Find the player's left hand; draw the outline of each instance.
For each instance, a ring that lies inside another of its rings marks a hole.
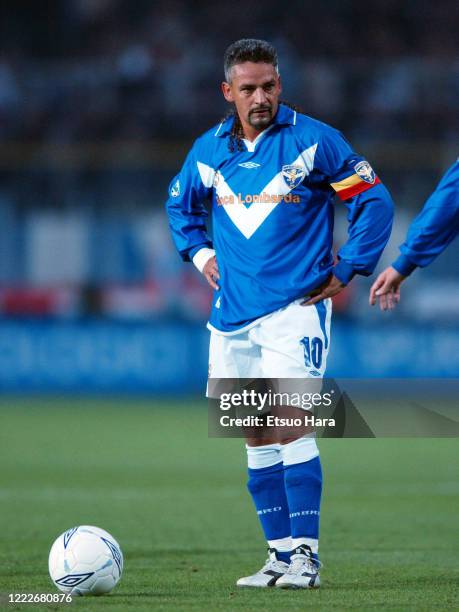
[[[406,277],[402,275],[393,268],[388,266],[377,278],[370,290],[369,302],[372,306],[376,303],[377,297],[379,299],[380,310],[392,310],[400,300],[400,286]]]
[[[346,285],[336,277],[334,275],[330,275],[326,282],[317,288],[312,291],[309,295],[309,299],[301,303],[301,305],[306,306],[312,305],[324,299],[333,297],[339,293]]]

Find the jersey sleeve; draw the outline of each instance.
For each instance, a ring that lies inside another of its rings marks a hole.
[[[191,261],[194,255],[202,248],[212,248],[212,242],[207,232],[206,221],[208,214],[204,204],[211,192],[211,186],[204,183],[198,168],[197,149],[196,142],[187,157],[181,171],[171,181],[169,187],[169,197],[166,203],[166,210],[168,215],[170,228],[175,245],[180,255],[184,261]]]
[[[426,202],[423,208],[410,226],[406,240],[400,247],[401,255],[392,265],[400,274],[407,276],[417,267],[424,267],[430,264],[450,243],[459,234],[459,160],[445,174],[435,190]]]
[[[368,162],[362,157],[357,155],[340,132],[329,128],[319,142],[315,164],[323,180],[346,205],[348,212],[347,218],[349,223],[348,240],[338,251],[338,262],[334,269],[334,275],[346,284],[357,274],[367,276],[372,273],[390,236],[393,218],[393,203],[390,195]]]
[[[325,181],[333,190],[342,202],[372,188],[379,184],[380,180],[368,162],[362,157],[357,155],[342,134],[332,128],[328,128],[320,140],[316,156],[316,163]]]

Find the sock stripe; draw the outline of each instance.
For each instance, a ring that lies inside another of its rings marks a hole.
[[[272,466],[282,461],[282,457],[280,451],[280,444],[271,444],[273,445],[268,445],[253,447],[246,445],[248,462],[248,467],[252,469],[260,469]]]
[[[282,446],[280,450],[284,466],[288,466],[306,462],[313,459],[319,455],[319,449],[318,449],[315,437],[309,436],[305,436]]]

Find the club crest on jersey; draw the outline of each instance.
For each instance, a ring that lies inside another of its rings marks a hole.
[[[170,191],[170,195],[173,197],[179,197],[180,195],[180,183],[178,178],[177,180],[171,188]]]
[[[376,179],[375,173],[370,165],[367,161],[361,161],[355,165],[354,169],[356,173],[361,179],[370,184],[374,183]]]
[[[291,164],[289,165],[284,165],[282,168],[282,174],[286,183],[290,189],[293,189],[301,183],[304,178],[306,174],[305,168]]]

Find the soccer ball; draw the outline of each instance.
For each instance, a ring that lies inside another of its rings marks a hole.
[[[74,595],[99,595],[108,593],[113,589],[120,579],[123,568],[123,556],[119,544],[109,533],[97,527],[91,526],[78,526],[67,530],[57,538],[51,548],[49,556],[49,573],[55,585],[63,592]]]

